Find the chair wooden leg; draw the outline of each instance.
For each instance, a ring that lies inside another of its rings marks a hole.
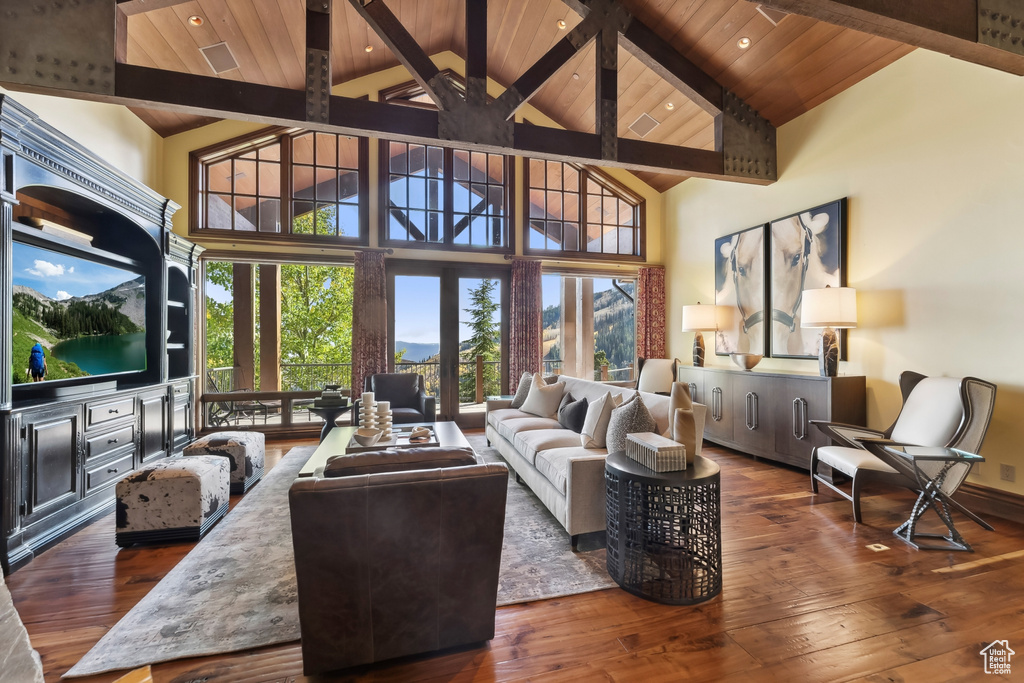
[[[861,470],[856,470],[852,478],[852,484],[851,495],[855,523],[862,523],[862,519],[860,501],[860,489],[863,479]]]
[[[816,478],[818,462],[817,452],[817,448],[814,448],[811,455],[810,464],[811,492],[818,493],[818,483]]]
[[[575,535],[571,535],[571,548],[572,552],[578,552],[578,546],[579,534]]]

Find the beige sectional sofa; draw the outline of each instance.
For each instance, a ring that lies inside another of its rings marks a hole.
[[[604,466],[607,450],[583,448],[580,434],[562,427],[556,419],[535,416],[509,407],[512,400],[489,400],[487,404],[486,433],[489,443],[499,451],[520,479],[525,482],[569,533],[575,550],[577,538],[580,534],[606,530]],[[636,390],[561,375],[558,380],[574,399],[587,398],[590,404],[608,392],[629,398]],[[640,391],[643,401],[656,421],[660,434],[670,434],[670,422],[675,406],[670,406],[670,397]],[[703,433],[706,409],[704,405],[693,404],[697,435]],[[698,438],[696,452],[700,454],[701,442]]]

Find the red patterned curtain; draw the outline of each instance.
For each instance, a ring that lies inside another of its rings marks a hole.
[[[659,265],[654,267],[641,267],[638,272],[636,306],[636,353],[639,358],[665,358],[667,353],[666,342],[666,314],[665,269]]]
[[[352,361],[352,398],[357,398],[363,390],[365,377],[377,373],[387,372],[387,311],[385,261],[383,252],[357,252],[355,256],[354,291],[358,293],[353,302]]]
[[[510,316],[510,353],[509,368],[510,392],[515,392],[523,372],[535,373],[541,370],[542,344],[541,319],[542,315],[541,276],[541,265],[539,261],[514,260],[512,266]]]

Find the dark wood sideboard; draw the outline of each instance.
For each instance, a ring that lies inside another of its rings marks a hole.
[[[826,420],[858,425],[866,425],[865,376],[823,377],[816,375],[775,371],[769,372],[745,371],[711,367],[680,366],[677,380],[689,384],[693,401],[707,405],[704,439],[747,453],[804,468],[809,467],[811,451],[815,446],[828,445],[829,440],[810,424],[810,420]]]
[[[194,435],[195,378],[194,355],[197,261],[202,248],[172,233],[171,217],[179,206],[114,168],[6,95],[0,95],[0,449],[0,565],[6,574],[29,561],[37,553],[114,508],[115,482],[144,462],[179,453]],[[12,365],[13,279],[12,249],[16,240],[75,254],[75,250],[126,263],[145,277],[146,367],[142,371],[14,386],[12,373],[23,367]],[[87,235],[92,243],[80,247],[17,221],[19,217],[42,217]]]

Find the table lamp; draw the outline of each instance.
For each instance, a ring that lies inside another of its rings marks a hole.
[[[857,323],[856,290],[851,287],[828,287],[821,289],[804,290],[802,294],[801,328],[824,328],[819,341],[819,374],[824,377],[833,377],[837,375],[839,355],[838,337],[834,328],[855,328]]]
[[[693,344],[693,367],[703,367],[705,349],[702,331],[713,331],[717,329],[716,318],[716,305],[703,305],[698,302],[696,305],[689,305],[683,306],[682,317],[682,331],[691,331],[695,332]]]

